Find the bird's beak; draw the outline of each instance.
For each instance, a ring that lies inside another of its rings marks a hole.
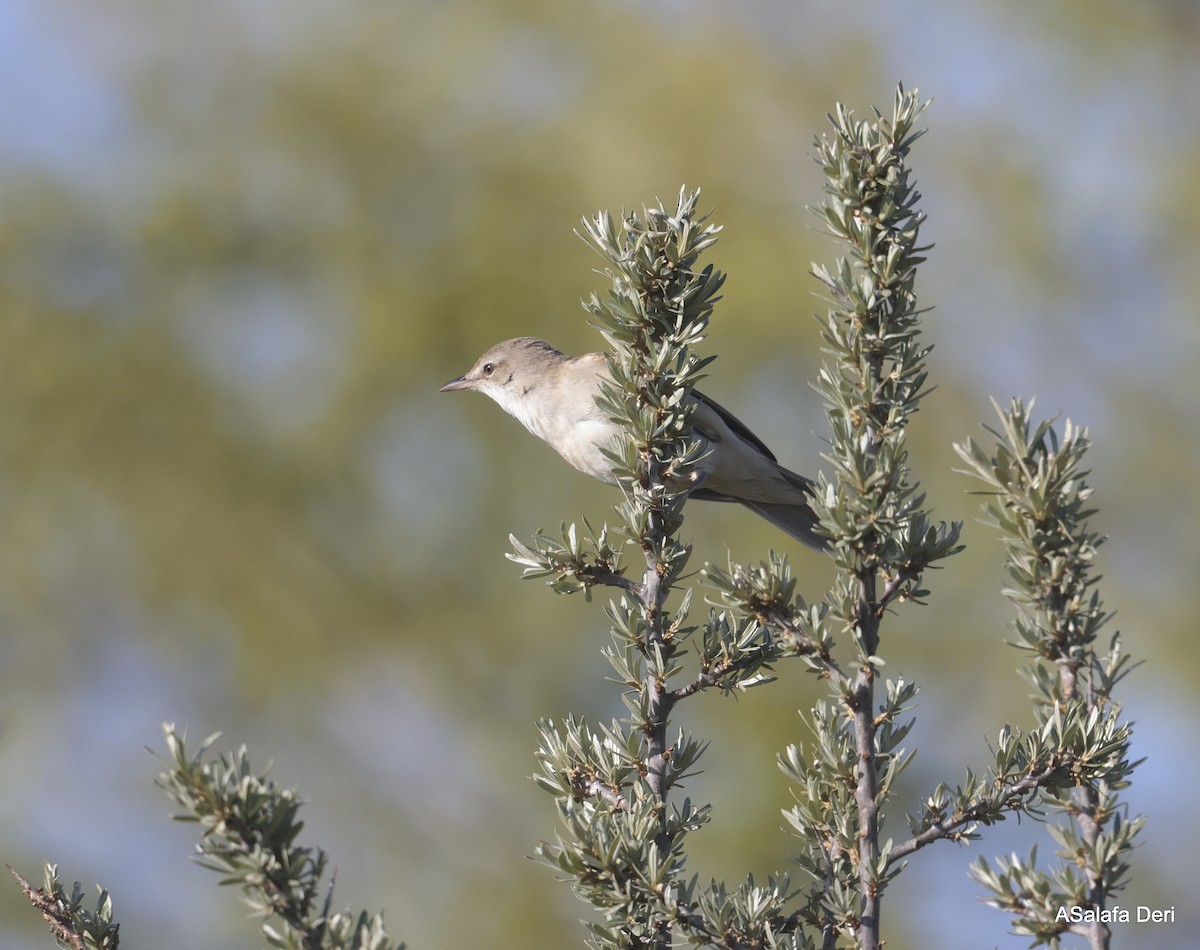
[[[450,381],[439,389],[440,392],[446,392],[464,390],[468,390],[473,388],[473,382],[467,376],[463,376]]]

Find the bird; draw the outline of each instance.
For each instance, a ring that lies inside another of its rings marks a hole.
[[[489,397],[533,434],[550,445],[572,467],[607,484],[618,484],[611,461],[603,452],[622,429],[596,402],[602,381],[612,381],[606,358],[597,352],[570,357],[542,339],[526,336],[502,341],[484,352],[467,373],[441,386],[440,392],[477,391]],[[691,397],[695,404],[690,420],[692,434],[705,442],[706,452],[690,474],[689,498],[742,504],[806,546],[823,551],[828,540],[819,533],[817,517],[810,504],[815,483],[781,466],[772,452],[745,424],[713,400],[693,388]]]

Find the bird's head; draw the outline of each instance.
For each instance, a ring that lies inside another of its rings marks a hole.
[[[531,337],[521,337],[499,343],[487,350],[466,373],[442,386],[440,392],[472,390],[485,394],[506,408],[543,380],[546,374],[565,358],[562,353],[544,341]]]

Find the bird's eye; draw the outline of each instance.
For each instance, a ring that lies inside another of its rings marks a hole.
[[[489,362],[483,365],[482,370],[483,375],[488,376],[492,375],[495,369],[495,365]]]

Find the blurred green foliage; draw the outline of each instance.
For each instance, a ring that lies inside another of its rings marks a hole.
[[[598,669],[598,631],[573,600],[549,604],[502,560],[506,539],[584,512],[603,522],[614,495],[570,471],[482,401],[447,404],[435,391],[493,341],[528,332],[575,352],[597,345],[577,301],[599,286],[591,254],[570,233],[580,215],[699,185],[726,227],[716,262],[730,275],[708,345],[721,357],[704,389],[750,422],[789,467],[812,473],[821,450],[819,401],[806,387],[820,359],[808,262],[823,255],[803,206],[820,200],[810,144],[833,101],[876,102],[899,74],[937,101],[921,175],[935,248],[922,274],[936,391],[911,430],[913,463],[941,519],[972,517],[949,446],[987,414],[987,392],[1030,394],[1090,425],[1108,594],[1132,650],[1151,656],[1143,687],[1165,675],[1195,711],[1196,685],[1181,678],[1197,657],[1186,591],[1200,552],[1195,472],[1200,468],[1195,228],[1200,18],[1191,4],[1067,4],[1036,11],[981,1],[946,10],[796,8],[774,4],[543,2],[167,4],[136,0],[15,4],[0,20],[10,108],[0,126],[0,745],[8,779],[0,824],[9,862],[29,870],[48,857],[119,894],[126,937],[150,945],[173,923],[151,885],[181,878],[193,892],[208,883],[186,867],[187,839],[164,836],[144,746],[166,718],[253,743],[314,800],[313,835],[334,853],[360,856],[340,867],[339,888],[365,907],[387,906],[389,922],[414,946],[471,946],[477,919],[499,921],[514,943],[564,944],[580,911],[526,856],[544,827],[543,798],[529,787],[535,718],[577,708],[603,718],[600,695],[578,685]],[[919,728],[946,745],[975,741],[996,715],[1018,716],[1025,691],[1001,645],[1003,603],[994,592],[1000,547],[971,523],[938,603],[905,630],[905,653],[946,695],[921,697]],[[770,761],[811,696],[797,675],[792,688],[697,718],[732,768],[697,778],[711,801],[747,821],[696,839],[704,874],[778,867],[783,787],[739,788],[737,758]],[[694,506],[687,525],[700,559],[757,558],[772,531],[734,513]],[[35,931],[18,893],[0,894],[4,931]],[[1175,858],[1141,885],[1170,904]],[[1135,676],[1126,708],[1151,737],[1156,708],[1139,709]],[[196,944],[243,946],[242,920]],[[796,566],[824,586],[820,558],[798,552]],[[484,861],[464,859],[464,840],[486,841]],[[479,917],[451,911],[470,887]],[[520,616],[536,600],[544,625],[531,630]],[[1170,850],[1150,821],[1145,848]],[[958,715],[968,696],[982,717]]]

